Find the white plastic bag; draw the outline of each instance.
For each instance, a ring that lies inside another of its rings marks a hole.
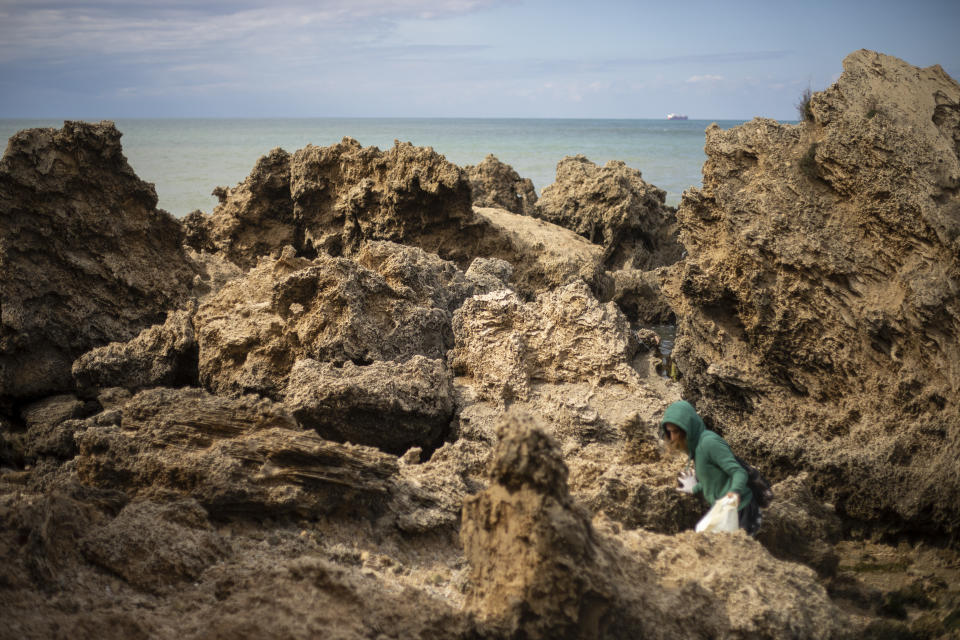
[[[732,497],[725,497],[716,501],[710,510],[697,524],[695,528],[695,532],[736,532],[739,528],[739,524],[736,500]]]

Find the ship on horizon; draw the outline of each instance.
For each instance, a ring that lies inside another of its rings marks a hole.
[[[675,113],[671,113],[667,115],[667,120],[687,120],[689,116]]]

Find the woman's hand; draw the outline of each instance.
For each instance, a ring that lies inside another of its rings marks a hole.
[[[739,507],[740,501],[740,496],[738,493],[734,492],[728,492],[725,497],[730,498],[730,497],[734,498],[736,506]]]

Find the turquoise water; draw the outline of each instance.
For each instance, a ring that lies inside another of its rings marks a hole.
[[[390,147],[395,139],[421,146],[430,146],[458,165],[478,164],[489,152],[514,168],[521,176],[532,179],[538,192],[554,181],[557,162],[567,155],[582,154],[600,166],[610,160],[620,160],[641,171],[645,180],[667,191],[667,204],[677,205],[684,190],[700,184],[705,129],[712,121],[503,119],[378,119],[317,118],[313,119],[133,119],[116,121],[127,159],[140,177],[156,186],[160,207],[180,217],[195,209],[211,212],[217,200],[209,194],[217,186],[232,186],[246,178],[258,158],[276,146],[292,152],[310,143],[320,146],[330,145],[349,135],[365,146]],[[20,129],[32,127],[61,127],[62,120],[0,120],[0,135],[4,140]],[[726,129],[742,121],[717,121]]]

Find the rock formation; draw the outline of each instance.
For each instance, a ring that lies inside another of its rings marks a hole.
[[[621,638],[736,637],[779,638],[785,635],[808,638],[839,637],[846,617],[833,605],[809,569],[776,561],[743,534],[715,536],[711,541],[690,532],[666,542],[658,535],[637,531],[621,539],[614,529],[600,532],[572,500],[567,487],[567,471],[559,446],[528,416],[510,412],[498,425],[498,444],[490,462],[491,487],[465,501],[461,534],[471,570],[471,586],[466,605],[482,621],[507,637],[542,638]],[[726,587],[765,574],[760,591]]]
[[[149,496],[165,490],[192,497],[212,513],[227,514],[245,513],[255,515],[283,513],[313,514],[374,509],[378,498],[385,504],[389,480],[397,471],[395,459],[367,448],[333,443],[301,429],[295,420],[279,405],[252,397],[233,399],[217,397],[195,389],[171,390],[159,388],[139,393],[118,409],[91,418],[76,436],[79,451],[75,462],[79,479],[90,486],[121,491],[130,496]]]
[[[604,248],[604,262],[608,269],[633,269],[646,270],[673,263],[680,257],[681,247],[677,242],[674,211],[665,205],[666,192],[642,180],[640,171],[628,167],[621,161],[612,161],[600,168],[582,155],[565,158],[558,163],[555,183],[544,188],[541,199],[536,203],[536,215],[545,220],[572,230]]]
[[[168,314],[165,324],[150,326],[129,342],[115,342],[87,352],[73,364],[72,372],[78,388],[83,390],[119,387],[135,390],[159,386],[197,386],[198,349],[192,322],[193,308],[176,311]]]
[[[703,188],[686,191],[678,213],[682,241],[690,255],[667,288],[679,321],[675,357],[682,367],[685,392],[712,423],[720,427],[736,449],[753,452],[759,465],[777,480],[806,468],[816,493],[832,502],[843,515],[901,531],[960,531],[960,481],[956,461],[960,455],[960,204],[960,86],[937,66],[921,70],[888,56],[862,50],[848,56],[838,82],[809,101],[812,119],[795,126],[759,119],[724,132],[714,125],[707,130]]]
[[[545,203],[570,228],[500,208],[471,207],[468,174],[433,151],[399,143],[385,152],[347,140],[332,147],[270,152],[235,189],[217,189],[221,202],[211,217],[197,211],[177,226],[125,164],[113,126],[79,124],[18,134],[2,162],[0,398],[0,637],[205,638],[762,638],[949,637],[956,632],[960,555],[946,536],[957,532],[958,240],[960,89],[937,68],[922,70],[874,53],[857,52],[835,86],[812,98],[810,120],[795,127],[761,120],[727,131],[708,129],[704,188],[687,192],[678,215],[687,257],[671,266],[672,221],[659,191],[618,162],[599,169],[582,158],[567,159]],[[674,488],[687,456],[664,448],[657,431],[663,410],[684,393],[735,448],[778,484],[759,536],[690,532],[706,506]],[[661,375],[658,334],[630,323],[670,320],[676,312],[681,382]],[[487,167],[497,189],[522,189],[502,165]]]
[[[384,250],[395,253],[395,259],[369,251],[359,258],[383,270],[385,276],[350,259],[320,256],[313,260],[293,256],[292,249],[276,259],[264,259],[243,277],[232,281],[199,307],[194,321],[197,333],[200,381],[206,388],[221,394],[260,393],[277,399],[287,385],[287,377],[296,359],[309,358],[324,362],[367,364],[383,360],[404,361],[416,355],[442,359],[453,343],[450,306],[470,294],[472,286],[456,267],[414,249],[393,245]]]
[[[208,219],[194,213],[189,220],[189,241],[195,250],[219,251],[244,268],[255,266],[257,256],[266,256],[290,245],[301,255],[311,257],[323,252],[336,256],[357,251],[366,240],[385,240],[415,244],[454,259],[465,259],[459,235],[469,235],[472,216],[469,185],[461,170],[431,149],[398,143],[386,152],[373,147],[363,148],[357,141],[347,138],[331,147],[308,146],[291,155],[279,148],[260,159],[248,178],[233,189],[219,188],[215,191],[221,202]]]
[[[177,307],[186,295],[195,275],[181,245],[183,234],[176,218],[156,208],[157,197],[152,185],[139,180],[127,162],[120,147],[120,133],[110,121],[93,124],[67,121],[62,129],[30,129],[12,136],[0,164],[0,311],[0,397],[30,398],[72,389],[70,368],[74,359],[91,348],[134,337],[141,329],[163,320],[166,312]]]
[[[505,400],[528,399],[531,381],[557,382],[589,380],[597,384],[610,380],[631,381],[638,376],[629,364],[637,349],[636,339],[630,332],[626,319],[613,304],[600,305],[583,282],[575,282],[539,297],[535,303],[524,303],[506,289],[469,299],[454,315],[453,328],[457,345],[451,353],[452,366],[457,373],[473,377],[483,397]]]
[[[284,397],[285,404],[302,425],[316,430],[320,435],[329,440],[373,446],[398,455],[413,447],[434,448],[449,428],[454,412],[452,377],[442,360],[433,360],[417,355],[403,363],[377,362],[360,368],[349,361],[341,366],[308,359],[298,360],[292,368]]]
[[[602,250],[571,231],[537,219],[494,208],[475,208],[476,217],[485,230],[483,241],[476,250],[478,256],[505,260],[513,266],[513,276],[510,283],[523,297],[530,298],[578,279],[586,282],[599,297],[608,298],[611,287],[609,277],[604,271]]]
[[[513,213],[531,216],[535,215],[535,206],[537,198],[533,183],[529,178],[521,178],[514,169],[498,160],[493,154],[486,156],[482,162],[475,166],[469,165],[464,168],[471,184],[473,206],[504,209]]]

